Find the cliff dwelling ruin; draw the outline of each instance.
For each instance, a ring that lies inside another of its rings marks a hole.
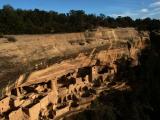
[[[1,88],[2,93],[0,103],[0,119],[19,120],[33,120],[56,119],[62,118],[67,114],[72,114],[72,112],[80,111],[88,107],[94,99],[99,95],[100,91],[114,88],[121,89],[121,82],[117,88],[117,83],[114,82],[115,74],[122,69],[118,67],[117,68],[118,60],[123,57],[125,59],[132,58],[132,66],[136,66],[138,63],[137,57],[140,52],[145,46],[146,39],[149,39],[147,32],[143,32],[143,37],[133,28],[118,28],[116,29],[100,28],[94,31],[87,31],[83,33],[58,34],[56,35],[33,35],[27,36],[23,35],[15,36],[17,38],[17,42],[13,43],[1,43],[0,48],[5,52],[0,53],[2,57],[6,54],[11,57],[12,61],[8,59],[7,63],[13,64],[15,65],[4,70],[9,75],[3,74],[0,75],[2,80],[0,84],[4,87]],[[5,82],[8,78],[10,82]],[[125,71],[125,67],[123,67],[123,71]]]

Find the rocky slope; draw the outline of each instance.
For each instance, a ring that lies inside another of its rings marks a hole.
[[[101,29],[103,28],[93,31],[87,31],[84,33],[59,34],[55,35],[30,35],[8,36],[4,36],[6,37],[0,39],[0,70],[1,68],[0,77],[0,84],[2,88],[7,85],[10,85],[15,82],[15,81],[22,73],[28,74],[33,71],[44,68],[48,67],[48,66],[53,64],[53,63],[62,61],[69,58],[76,57],[79,53],[83,52],[84,53],[90,53],[95,47],[97,52],[98,51],[105,49],[118,48],[125,46],[126,41],[130,40],[131,42],[134,41],[138,41],[143,38],[141,37],[146,37],[145,35],[141,36],[135,29],[131,28],[127,28],[123,29],[124,28],[112,29]],[[15,42],[9,40],[8,38],[14,38]]]
[[[160,36],[159,32],[151,31],[150,34],[150,41],[146,42],[146,47],[143,48],[138,57],[138,60],[139,64],[135,66],[132,66],[132,60],[128,59],[122,59],[119,61],[119,65],[120,71],[115,74],[114,82],[117,84],[120,81],[125,83],[124,89],[116,89],[114,88],[110,90],[105,90],[101,92],[99,97],[95,100],[92,103],[90,107],[86,110],[75,115],[72,115],[65,118],[65,120],[101,120],[105,119],[114,120],[155,120],[159,118],[160,108],[160,102],[159,104],[160,98],[160,76],[159,72],[160,68],[160,50],[159,46],[160,42]],[[130,88],[132,89],[128,89],[128,87]]]
[[[87,31],[84,33],[79,33],[55,35],[29,36],[25,35],[21,36],[6,36],[2,38],[2,50],[4,51],[1,55],[3,59],[1,62],[1,69],[5,70],[1,74],[1,78],[3,78],[0,83],[1,84],[2,98],[0,101],[0,119],[7,119],[14,120],[16,115],[20,119],[28,120],[29,119],[33,120],[44,119],[58,119],[62,118],[67,119],[119,119],[149,119],[149,115],[153,108],[153,107],[146,98],[149,97],[150,91],[146,91],[147,97],[142,95],[150,83],[151,82],[144,82],[144,80],[150,81],[152,75],[156,64],[152,64],[153,71],[148,71],[149,68],[147,64],[151,62],[150,53],[154,53],[152,57],[156,59],[157,52],[154,49],[158,50],[156,45],[153,47],[149,40],[155,43],[153,38],[155,34],[149,36],[148,32],[139,32],[132,28],[102,29],[102,28],[95,31]],[[46,37],[46,42],[43,41]]]

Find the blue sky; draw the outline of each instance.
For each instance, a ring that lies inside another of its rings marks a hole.
[[[68,12],[68,11],[73,9],[76,10],[83,10],[87,12],[85,13],[93,13],[98,15],[98,14],[102,13],[108,16],[114,16],[112,17],[121,16],[130,16],[133,18],[143,18],[147,17],[156,18],[160,19],[160,0],[78,0],[80,1],[76,0],[0,0],[0,8],[4,7],[2,6],[8,4],[9,4],[15,8],[30,9],[39,8],[37,9],[45,10],[50,11],[48,10],[53,10],[59,12]]]

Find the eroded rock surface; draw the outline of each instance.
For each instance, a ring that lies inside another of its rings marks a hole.
[[[116,72],[121,70],[118,66],[118,59],[132,59],[132,66],[139,64],[137,59],[140,52],[145,46],[146,40],[149,39],[147,32],[140,35],[135,29],[129,28],[124,29],[120,28],[117,29],[100,29],[96,31],[81,33],[55,35],[29,36],[26,35],[22,36],[15,36],[18,42],[12,43],[6,43],[3,41],[0,46],[1,51],[0,56],[7,59],[1,61],[0,65],[5,65],[8,67],[1,67],[5,72],[0,74],[1,79],[0,84],[4,87],[0,88],[3,92],[3,98],[0,102],[0,112],[1,118],[13,120],[18,114],[20,119],[29,119],[33,120],[44,119],[58,119],[65,116],[65,114],[70,114],[76,111],[80,111],[86,108],[99,94],[102,90],[115,88],[120,90],[127,89],[132,89],[123,83],[118,84],[114,82]],[[125,71],[125,63],[123,67]],[[11,66],[7,65],[11,64]]]

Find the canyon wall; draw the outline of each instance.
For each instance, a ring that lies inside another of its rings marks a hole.
[[[148,37],[146,32],[145,34],[145,31],[143,35],[138,33],[134,28],[124,28],[110,29],[98,28],[100,29],[89,31],[82,33],[59,34],[53,35],[26,35],[8,36],[15,38],[17,42],[11,42],[7,41],[7,37],[5,38],[1,38],[0,41],[0,67],[1,71],[0,76],[0,85],[3,86],[14,83],[17,78],[23,73],[28,74],[33,71],[45,68],[57,62],[63,61],[64,59],[68,59],[76,57],[79,53],[90,53],[95,47],[97,52],[106,49],[110,49],[126,47],[127,45],[126,43],[128,40],[134,44],[134,43],[138,44],[134,46],[136,46],[141,45],[140,41],[146,37]]]
[[[11,110],[16,113],[16,109],[24,114],[25,114],[25,110],[17,109],[20,108],[26,108],[28,111],[26,116],[32,118],[39,116],[41,110],[38,106],[39,112],[35,113],[38,116],[31,115],[30,111],[34,110],[40,103],[44,103],[45,107],[49,104],[52,104],[53,108],[51,109],[59,114],[59,110],[69,112],[73,103],[75,99],[79,99],[80,101],[78,104],[86,103],[91,100],[95,97],[94,94],[91,98],[83,99],[81,101],[81,97],[88,95],[87,91],[91,90],[93,93],[92,88],[99,85],[99,80],[106,85],[105,81],[110,81],[116,72],[117,68],[115,62],[122,57],[127,58],[133,58],[133,63],[132,61],[133,66],[138,64],[137,56],[140,52],[145,46],[146,41],[149,37],[147,32],[139,32],[132,28],[120,28],[114,29],[100,28],[96,30],[88,31],[81,33],[60,34],[54,35],[25,35],[13,36],[16,40],[16,42],[10,42],[5,38],[1,39],[0,50],[0,57],[2,58],[0,62],[1,70],[0,77],[1,93],[4,101],[8,101],[0,108],[2,115],[3,116],[8,118],[11,115],[10,106],[6,105],[12,101],[14,110]],[[8,106],[4,111],[3,106]],[[30,98],[23,98],[24,96],[28,96]],[[14,99],[10,97],[15,95]],[[90,92],[88,97],[90,97],[91,93]],[[38,99],[39,102],[34,102]],[[29,103],[29,99],[34,101],[31,101]],[[68,104],[68,99],[70,101]],[[19,99],[20,96],[22,99]],[[10,102],[10,98],[12,99]]]

